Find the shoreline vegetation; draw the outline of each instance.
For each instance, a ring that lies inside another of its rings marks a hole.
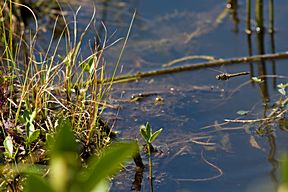
[[[123,163],[129,159],[137,158],[138,165],[144,166],[139,155],[135,154],[140,146],[135,142],[111,142],[116,136],[112,128],[102,116],[113,82],[105,85],[97,81],[105,78],[105,61],[103,54],[107,46],[107,32],[105,26],[102,22],[103,38],[93,44],[90,55],[86,58],[82,57],[81,45],[86,34],[95,20],[95,10],[84,30],[78,34],[77,17],[81,8],[77,9],[71,22],[66,20],[64,11],[56,1],[53,5],[41,4],[47,2],[43,1],[27,4],[16,1],[5,0],[0,3],[0,31],[1,35],[0,82],[0,119],[1,133],[0,137],[1,149],[1,167],[0,188],[9,191],[74,191],[81,188],[81,191],[107,191],[109,187],[109,179],[121,169]],[[38,34],[46,30],[38,23],[42,23],[40,12],[50,18],[49,22],[54,21],[51,38],[46,50],[41,50],[38,45]],[[134,13],[129,27],[113,73],[112,78],[116,75],[117,69],[130,33],[135,15]],[[31,16],[35,28],[31,29],[27,28],[27,15]],[[58,50],[62,49],[63,43],[66,49],[62,56]],[[114,44],[122,39],[117,39]],[[35,13],[39,8],[39,14]],[[49,9],[44,12],[43,8]]]

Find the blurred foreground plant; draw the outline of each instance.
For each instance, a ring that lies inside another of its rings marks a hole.
[[[94,191],[100,192],[109,190],[109,177],[113,176],[116,172],[120,170],[122,163],[131,158],[132,158],[137,149],[137,143],[115,143],[104,149],[102,153],[99,156],[90,158],[84,169],[80,163],[80,159],[78,153],[78,146],[72,132],[72,126],[70,121],[66,119],[61,119],[57,128],[54,142],[50,150],[51,155],[49,177],[48,181],[38,175],[34,174],[29,175],[25,185],[24,190],[28,192],[40,191],[49,192],[59,192],[78,191],[87,192]]]
[[[288,154],[284,154],[286,155],[283,155],[282,159],[281,170],[282,176],[282,180],[281,184],[278,188],[277,192],[288,192]]]

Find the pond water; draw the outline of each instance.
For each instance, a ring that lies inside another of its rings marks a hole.
[[[260,124],[225,123],[224,119],[256,119],[263,118],[271,112],[271,106],[281,97],[274,84],[287,83],[287,60],[276,60],[263,63],[248,63],[215,67],[151,77],[142,79],[138,81],[114,85],[109,104],[121,107],[116,110],[107,109],[103,116],[116,121],[114,131],[120,131],[120,137],[127,139],[139,138],[139,142],[144,144],[139,132],[139,126],[149,121],[155,131],[162,127],[163,131],[155,141],[158,151],[153,157],[154,191],[190,191],[205,192],[216,191],[253,192],[276,191],[275,187],[280,182],[279,173],[279,159],[281,155],[287,148],[288,135],[285,129],[285,121],[272,123],[268,125]],[[124,36],[127,32],[134,10],[137,11],[131,34],[119,67],[119,74],[134,73],[162,69],[163,65],[173,60],[187,56],[208,56],[224,59],[245,56],[251,54],[280,52],[287,51],[288,29],[286,18],[288,17],[287,2],[283,0],[275,4],[275,27],[274,40],[267,31],[262,39],[257,37],[255,31],[254,2],[252,2],[252,26],[253,30],[250,43],[245,30],[245,0],[238,1],[237,15],[225,8],[227,1],[221,0],[183,1],[167,0],[160,0],[156,2],[151,0],[115,1],[96,2],[87,0],[77,4],[83,5],[79,15],[79,26],[85,26],[93,11],[92,2],[96,5],[98,21],[103,21],[111,38],[110,42]],[[135,168],[131,162],[126,169],[116,176],[111,187],[111,191],[127,191],[134,188],[133,184]],[[108,66],[107,75],[112,71],[118,57],[123,41],[106,50],[105,57]],[[259,65],[266,65],[266,75],[273,75],[275,70],[278,78],[267,77],[264,84],[251,83],[249,77],[261,75],[264,71],[259,71]],[[227,81],[219,81],[214,77],[222,71],[232,73],[250,71],[251,75],[232,78]],[[148,165],[144,172],[140,191],[149,191]],[[151,93],[151,95],[138,102],[127,102],[132,94]],[[202,59],[195,59],[182,62],[174,65],[186,65],[206,61]],[[265,25],[268,26],[268,2],[264,1]],[[256,131],[267,126],[272,133],[260,134]],[[237,111],[249,111],[246,116],[240,116]],[[147,156],[143,153],[142,158],[147,166]],[[92,31],[86,38],[94,39]],[[155,101],[157,96],[163,100],[159,102]]]

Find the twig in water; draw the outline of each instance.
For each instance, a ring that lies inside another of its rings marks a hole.
[[[122,82],[135,81],[135,79],[139,80],[139,79],[147,77],[173,73],[185,71],[190,70],[194,70],[225,65],[235,64],[246,63],[257,62],[265,60],[282,59],[287,59],[288,57],[288,51],[286,52],[276,53],[270,54],[266,54],[251,56],[235,58],[225,59],[220,59],[213,61],[203,62],[199,63],[195,63],[187,65],[170,68],[155,70],[144,72],[140,72],[133,74],[129,74],[121,76],[109,78],[103,80],[99,80],[99,83],[111,83],[113,80],[113,83]]]
[[[278,118],[281,118],[288,110],[285,110],[279,113],[279,114],[275,116],[269,115],[270,116],[266,118],[254,119],[242,120],[238,119],[230,120],[231,119],[227,119],[223,120],[226,122],[241,123],[255,123],[265,121],[274,120]],[[274,115],[275,113],[275,111],[273,111],[271,114],[273,113]]]
[[[173,60],[167,63],[162,65],[162,67],[169,67],[175,64],[185,61],[195,59],[205,59],[210,61],[217,60],[216,58],[212,56],[202,55],[189,55],[191,56],[187,56]]]

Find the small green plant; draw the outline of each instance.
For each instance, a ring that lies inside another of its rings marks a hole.
[[[286,96],[286,90],[284,90],[288,87],[288,83],[285,84],[281,83],[277,85],[278,89],[278,91],[281,95]]]
[[[24,110],[23,115],[20,116],[20,119],[22,122],[26,127],[26,149],[27,147],[30,151],[31,145],[31,144],[39,138],[40,134],[40,129],[35,129],[33,122],[36,116],[36,111],[31,112],[27,110]]]
[[[288,100],[286,92],[287,86],[288,88],[288,83],[285,84],[281,83],[277,85],[278,91],[281,95],[281,96],[278,103],[279,103],[279,106],[283,107],[287,105]]]
[[[264,82],[265,81],[257,77],[252,77],[251,80],[256,83],[260,83],[259,84]]]
[[[5,150],[4,154],[7,159],[15,160],[15,157],[18,151],[18,147],[15,152],[14,149],[13,140],[11,136],[7,136],[4,141],[3,143]]]
[[[236,112],[238,113],[237,114],[242,116],[246,115],[251,111],[244,110],[240,110]]]
[[[147,122],[146,125],[141,125],[140,128],[140,132],[143,138],[147,143],[148,144],[150,144],[151,146],[152,143],[161,132],[162,132],[163,128],[162,128],[158,130],[153,133],[152,129],[149,122]]]
[[[140,132],[142,136],[146,143],[148,155],[149,163],[149,170],[150,186],[150,190],[153,191],[152,184],[152,163],[151,154],[152,142],[156,139],[158,135],[162,132],[163,128],[161,128],[153,133],[152,129],[149,122],[147,122],[146,125],[141,125],[140,128]]]
[[[108,191],[109,182],[109,178],[121,169],[121,164],[133,157],[138,147],[137,142],[129,143],[114,143],[107,147],[99,156],[90,158],[85,169],[80,165],[80,159],[78,153],[79,148],[74,137],[72,130],[72,125],[70,121],[66,119],[61,119],[57,128],[54,142],[51,148],[51,155],[49,177],[49,182],[35,173],[29,174],[24,190],[28,192],[40,191],[51,192],[61,192],[80,191],[87,192],[94,191],[101,192]]]

